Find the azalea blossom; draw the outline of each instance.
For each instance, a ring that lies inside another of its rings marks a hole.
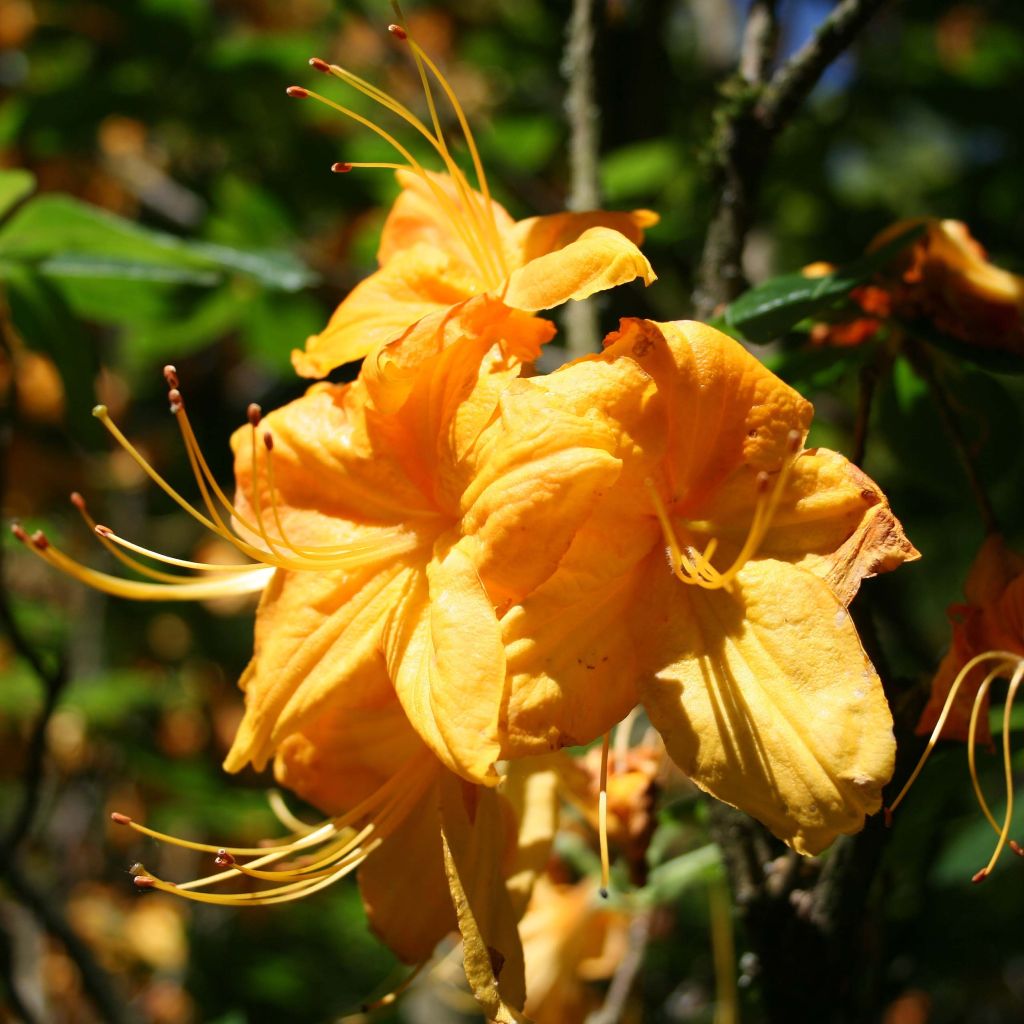
[[[593,507],[552,574],[501,616],[510,677],[502,751],[512,758],[589,740],[604,733],[640,701],[679,767],[700,787],[756,816],[799,852],[816,853],[841,832],[855,831],[880,804],[882,787],[892,773],[894,745],[890,717],[879,681],[846,610],[862,579],[917,556],[875,484],[840,455],[823,449],[802,450],[812,408],[736,343],[705,324],[631,321],[607,339],[605,352],[522,384],[567,411],[591,417],[596,437],[612,435],[621,471]]]
[[[470,125],[456,95],[438,67],[402,26],[392,26],[391,33],[408,45],[419,72],[430,115],[429,126],[397,100],[342,67],[313,57],[309,64],[376,102],[428,144],[445,173],[429,171],[406,145],[383,127],[327,96],[296,85],[287,90],[292,97],[315,99],[374,132],[393,148],[400,163],[335,163],[334,171],[347,174],[357,168],[385,168],[394,170],[402,190],[384,224],[378,255],[379,269],[357,285],[338,307],[324,330],[308,338],[304,350],[292,351],[294,369],[304,377],[322,378],[337,366],[366,356],[394,339],[426,315],[446,310],[481,293],[494,296],[510,307],[534,313],[640,278],[649,285],[656,276],[638,247],[644,230],[659,219],[650,211],[615,212],[595,211],[564,213],[515,221],[493,198]],[[439,88],[454,112],[472,160],[476,188],[452,156],[452,146],[443,129],[433,94]]]

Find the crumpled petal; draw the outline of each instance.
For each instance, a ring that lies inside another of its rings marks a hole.
[[[541,256],[555,252],[576,241],[587,231],[596,227],[608,228],[621,234],[636,246],[642,243],[645,229],[654,226],[659,219],[657,214],[649,210],[621,211],[592,210],[594,211],[565,212],[528,218],[515,223],[504,235],[507,262],[510,267],[520,267]]]
[[[447,774],[441,779],[441,820],[445,867],[463,941],[464,968],[472,990],[488,1020],[504,1024],[519,1024],[526,1019],[520,1014],[525,1001],[525,972],[522,949],[516,925],[518,921],[505,882],[505,865],[510,820],[497,791],[470,786]]]
[[[400,599],[396,601],[384,633],[384,648],[390,676],[411,723],[444,764],[465,779],[492,786],[498,782],[493,763],[500,757],[500,718],[505,686],[505,656],[498,619],[466,545],[452,544],[450,536],[439,540],[425,575],[409,581]]]
[[[638,645],[653,671],[641,684],[641,698],[671,757],[693,781],[716,797],[754,815],[799,853],[817,854],[839,834],[856,831],[881,804],[881,790],[893,772],[895,749],[891,719],[879,679],[863,650],[845,607],[820,578],[785,563],[768,560],[747,563],[730,591],[706,591],[679,583],[667,570],[652,576],[649,597],[632,617]]]
[[[757,550],[759,555],[791,562],[822,577],[847,606],[854,597],[862,580],[920,557],[890,509],[886,496],[866,474],[841,455],[823,448],[803,451],[795,459],[767,531]],[[699,513],[707,526],[692,531],[696,538],[702,535],[718,538],[722,563],[744,543],[760,496],[756,472],[744,465],[725,482]]]
[[[548,309],[570,300],[581,300],[593,294],[641,278],[648,286],[657,277],[647,260],[634,243],[618,231],[604,227],[593,227],[584,232],[578,239],[553,252],[538,256],[511,273],[501,297],[509,306],[529,311]]]

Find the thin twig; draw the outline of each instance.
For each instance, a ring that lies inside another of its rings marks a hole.
[[[775,139],[803,103],[832,61],[843,52],[886,0],[841,0],[818,28],[810,41],[765,82],[774,43],[774,5],[768,0],[757,0],[749,10],[739,74],[723,91],[723,98],[715,114],[716,127],[711,156],[717,198],[697,272],[693,300],[697,317],[706,318],[743,291],[742,251],[752,221],[761,181]]]
[[[798,110],[832,62],[844,51],[887,0],[841,0],[818,27],[809,41],[781,67],[768,84],[759,105],[759,119],[768,131],[776,133],[784,128],[794,113]]]
[[[598,172],[599,140],[599,112],[594,93],[594,68],[593,53],[595,38],[593,23],[594,0],[574,0],[568,31],[563,70],[568,82],[565,107],[569,130],[570,196],[568,205],[571,210],[595,209],[601,204]],[[592,298],[569,303],[563,313],[567,351],[572,358],[598,350],[599,332],[596,302]]]

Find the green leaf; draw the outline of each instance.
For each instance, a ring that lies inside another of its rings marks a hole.
[[[0,231],[0,260],[9,265],[13,262],[35,264],[40,272],[55,277],[67,276],[109,278],[166,282],[216,284],[230,272],[254,278],[264,286],[293,292],[311,284],[315,277],[288,252],[245,252],[225,246],[186,240],[136,224],[64,195],[43,195],[23,206]]]
[[[895,255],[924,231],[924,225],[915,225],[873,253],[845,265],[822,277],[810,278],[798,273],[783,275],[769,280],[743,294],[725,309],[724,318],[726,327],[751,342],[762,343],[778,338],[803,319],[828,306],[868,281],[889,263]]]
[[[0,170],[0,217],[4,216],[10,209],[27,196],[35,189],[36,183],[35,177],[31,172],[21,169]]]

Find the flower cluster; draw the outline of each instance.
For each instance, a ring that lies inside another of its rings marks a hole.
[[[100,407],[96,415],[172,499],[250,559],[246,566],[191,563],[147,550],[88,519],[108,547],[148,580],[119,579],[77,564],[41,534],[20,537],[51,565],[109,593],[148,601],[259,592],[253,658],[241,681],[246,710],[225,767],[273,765],[276,779],[329,815],[315,827],[290,818],[291,835],[272,846],[247,849],[179,842],[213,855],[216,872],[177,886],[138,866],[134,883],[210,903],[253,905],[296,900],[356,871],[373,928],[405,962],[422,963],[449,931],[461,932],[467,978],[488,1020],[520,1021],[527,991],[519,922],[545,866],[568,768],[561,749],[606,739],[597,784],[602,835],[607,831],[608,733],[639,704],[662,737],[669,756],[698,787],[760,819],[797,852],[815,854],[878,810],[895,758],[890,716],[881,685],[847,610],[862,580],[917,556],[877,486],[839,453],[805,446],[813,407],[734,341],[705,324],[626,319],[600,352],[541,377],[528,371],[555,329],[539,312],[654,273],[638,247],[653,214],[590,212],[513,220],[491,195],[465,118],[440,72],[404,29],[395,27],[424,78],[430,124],[345,69],[314,59],[313,67],[356,88],[408,123],[435,151],[445,171],[428,170],[388,132],[323,95],[293,86],[291,96],[323,100],[394,144],[401,192],[383,229],[379,269],[342,301],[327,327],[292,355],[299,374],[318,378],[350,360],[365,360],[351,384],[314,383],[303,397],[265,416],[255,405],[234,439],[236,498],[221,491],[196,441],[176,371],[166,368],[170,396],[203,502],[194,506],[151,468]],[[475,182],[458,167],[438,120],[432,87],[451,98],[475,167]],[[620,816],[622,843],[642,841],[649,773],[640,768]],[[210,888],[232,878],[264,886],[227,895]]]

